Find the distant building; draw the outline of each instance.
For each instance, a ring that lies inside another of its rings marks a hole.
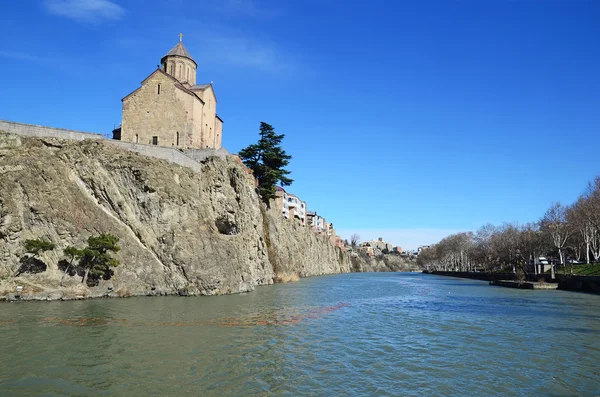
[[[417,252],[418,255],[422,250],[430,247],[429,245],[426,245],[418,247]]]
[[[325,218],[322,217],[318,215],[314,212],[307,212],[306,214],[307,224],[312,227],[313,230],[318,233],[322,233],[325,229]]]
[[[277,186],[276,188],[275,201],[275,208],[279,208],[281,211],[284,218],[289,219],[289,209],[287,199],[288,199],[288,195],[286,191],[281,187]]]
[[[325,226],[325,231],[328,236],[336,235],[335,234],[335,230],[333,227],[333,223],[326,223]]]
[[[359,248],[360,252],[362,252],[366,254],[367,256],[374,257],[375,255],[375,253],[373,247],[365,245]]]
[[[306,224],[307,215],[306,207],[306,203],[301,200],[296,196],[287,192],[281,187],[277,186],[275,194],[275,207],[280,209],[283,216],[287,219],[297,219],[304,227]]]
[[[377,249],[382,250],[387,249],[388,252],[392,252],[393,248],[393,244],[385,242],[380,236],[378,240],[374,240],[366,242],[364,242],[360,245],[367,245]]]
[[[397,246],[393,248],[393,252],[395,252],[401,254],[403,251],[401,247],[399,246]]]
[[[301,200],[296,196],[292,194],[288,194],[287,203],[289,211],[289,215],[291,219],[298,219],[303,226],[307,225],[306,224],[306,203]]]

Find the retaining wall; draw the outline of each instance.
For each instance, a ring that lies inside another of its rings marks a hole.
[[[535,282],[542,281],[549,283],[558,283],[558,289],[563,290],[583,292],[594,293],[600,294],[600,276],[556,275],[555,279],[552,279],[550,274],[543,274],[541,275],[529,275],[527,280]],[[461,272],[439,271],[432,271],[425,273],[437,275],[480,280],[487,281],[510,280],[514,280],[515,276],[513,273],[499,273],[477,272]]]
[[[49,137],[74,140],[95,139],[104,139],[103,134],[90,133],[64,129],[42,126],[0,120],[0,130],[10,133],[27,136],[36,137]]]
[[[225,148],[221,148],[219,149],[188,149],[184,151],[187,156],[199,162],[205,161],[208,157],[218,157],[224,159],[230,154]]]
[[[103,134],[89,133],[64,129],[42,126],[0,120],[0,131],[20,135],[40,138],[47,137],[72,140],[99,139],[127,150],[148,156],[161,159],[186,167],[190,168],[196,171],[200,171],[202,166],[200,163],[211,157],[215,156],[224,159],[231,154],[225,149],[194,149],[186,150],[185,153],[173,148],[143,144],[126,142],[104,138]]]
[[[127,150],[139,153],[144,155],[161,159],[186,167],[190,168],[196,171],[201,171],[202,165],[198,162],[176,149],[152,145],[125,142],[107,139],[104,141]]]

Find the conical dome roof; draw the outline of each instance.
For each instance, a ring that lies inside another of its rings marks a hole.
[[[161,59],[161,63],[166,58],[170,56],[178,56],[187,58],[196,63],[182,43],[182,41],[180,41]]]
[[[181,56],[186,57],[193,60],[193,59],[187,50],[184,46],[182,42],[178,42],[176,46],[171,49],[165,56]]]

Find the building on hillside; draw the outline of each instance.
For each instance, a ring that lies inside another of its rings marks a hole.
[[[393,248],[393,252],[400,254],[404,252],[403,251],[401,247],[399,246],[397,246]]]
[[[281,187],[277,186],[276,188],[275,199],[275,208],[279,208],[281,211],[284,218],[289,219],[289,209],[287,199],[288,199],[288,195],[286,191]]]
[[[382,250],[387,249],[388,252],[392,252],[393,246],[393,244],[385,242],[380,236],[378,240],[374,240],[366,242],[364,242],[360,245],[367,245],[377,249]]]
[[[334,238],[334,245],[338,246],[342,251],[346,251],[346,249],[345,247],[342,239],[341,236],[335,235]]]
[[[113,131],[113,138],[127,142],[141,143],[185,149],[222,148],[222,128],[223,120],[216,114],[217,100],[212,83],[196,84],[197,64],[182,43],[183,34],[180,34],[180,40],[160,61],[160,66],[143,81],[140,87],[122,99],[122,125]]]
[[[365,245],[359,248],[360,252],[362,252],[366,254],[367,256],[374,257],[375,255],[375,253],[373,247]]]
[[[417,255],[420,254],[420,253],[422,250],[430,247],[429,245],[426,245],[418,247],[417,251]]]
[[[324,232],[329,236],[335,236],[335,230],[333,227],[333,223],[325,223],[325,227]]]
[[[281,211],[283,216],[287,219],[298,220],[305,227],[307,219],[306,203],[293,194],[288,193],[281,187],[277,186],[275,194],[275,208],[279,208]]]
[[[306,224],[306,203],[301,200],[296,196],[292,194],[288,194],[287,203],[289,210],[289,215],[291,219],[298,219],[303,226],[307,225]]]
[[[307,218],[307,224],[312,227],[313,230],[318,233],[322,233],[325,229],[325,218],[324,218],[320,216],[315,212],[307,212],[306,216]]]

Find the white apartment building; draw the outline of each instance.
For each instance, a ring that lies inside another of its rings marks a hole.
[[[287,194],[287,203],[290,217],[299,219],[302,225],[306,225],[306,203],[301,200],[296,196],[292,194]]]
[[[276,196],[275,201],[277,208],[280,208],[283,216],[287,219],[299,219],[301,223],[304,227],[306,225],[307,211],[307,207],[306,203],[301,200],[296,196],[292,194],[287,193],[284,189],[280,187],[276,187]]]
[[[326,230],[326,223],[325,218],[322,217],[318,215],[314,212],[307,212],[307,221],[308,223],[316,232],[321,233]]]

